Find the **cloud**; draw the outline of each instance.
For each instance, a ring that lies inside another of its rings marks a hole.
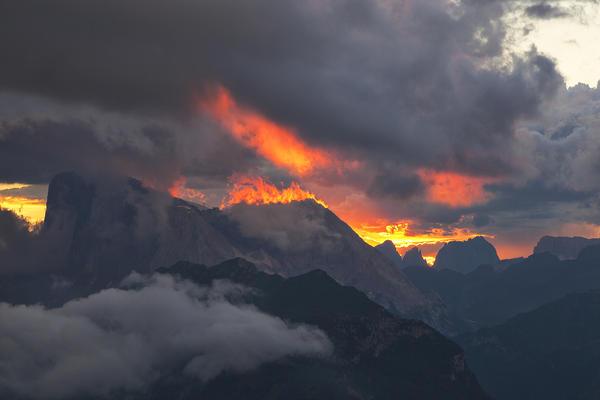
[[[331,344],[323,332],[307,325],[291,325],[275,317],[265,314],[250,306],[231,303],[227,298],[242,293],[245,289],[227,282],[217,282],[211,287],[201,287],[163,275],[157,275],[150,278],[130,277],[127,282],[133,289],[107,289],[86,298],[71,301],[56,309],[0,303],[0,392],[34,398],[62,398],[77,395],[105,395],[115,390],[140,390],[162,375],[180,369],[188,376],[207,381],[225,371],[237,373],[246,371],[288,355],[324,356],[331,352]]]
[[[281,204],[277,203],[257,206],[241,203],[227,208],[223,211],[237,224],[242,235],[246,237],[267,241],[267,245],[276,247],[280,250],[293,253],[301,252],[307,249],[319,248],[325,251],[340,243],[341,238],[338,233],[331,231],[326,220],[326,215],[329,211],[310,200]]]
[[[157,0],[128,2],[96,0],[84,3],[60,0],[51,4],[39,0],[4,6],[0,15],[5,62],[0,67],[1,89],[36,93],[65,101],[86,103],[121,112],[185,118],[196,114],[197,97],[205,97],[216,83],[225,86],[241,105],[249,105],[268,119],[296,129],[303,141],[375,162],[400,156],[406,166],[424,165],[464,170],[485,170],[489,165],[507,168],[500,154],[512,135],[512,124],[519,118],[537,113],[539,105],[563,82],[549,59],[537,54],[501,62],[498,68],[488,68],[492,60],[502,56],[505,29],[501,22],[504,11],[501,2],[464,1],[453,5],[437,0],[393,2],[376,0],[357,2],[353,0],[312,2],[261,0],[240,3],[233,0],[212,0],[199,2]]]
[[[157,126],[145,126],[140,128],[140,136],[149,143],[151,149],[147,152],[126,143],[104,143],[98,135],[98,123],[77,119],[65,120],[38,120],[24,119],[17,121],[0,121],[0,161],[1,179],[33,183],[48,183],[52,176],[65,170],[92,171],[102,171],[150,177],[154,176],[157,182],[168,181],[177,174],[173,151],[168,142],[169,134]]]
[[[570,16],[570,13],[565,10],[561,7],[553,6],[544,2],[539,3],[525,8],[525,12],[527,16],[534,18],[544,19],[561,18]]]
[[[210,99],[215,87],[224,87],[238,106],[262,121],[288,128],[306,148],[318,149],[342,161],[357,161],[357,170],[320,169],[314,175],[301,177],[300,183],[320,195],[322,191],[349,193],[346,199],[333,194],[332,209],[356,197],[359,212],[368,201],[372,209],[391,223],[410,218],[424,230],[455,228],[474,221],[472,216],[489,215],[489,224],[477,217],[477,224],[488,233],[511,224],[525,226],[535,217],[547,214],[546,227],[557,221],[556,204],[564,204],[576,218],[582,218],[597,192],[597,139],[594,135],[594,94],[567,90],[553,60],[534,49],[520,55],[510,54],[510,13],[540,17],[555,16],[574,9],[537,1],[330,0],[297,2],[282,0],[209,0],[205,1],[167,0],[100,1],[36,0],[0,6],[1,43],[4,61],[0,66],[0,117],[4,131],[0,136],[0,174],[7,179],[43,182],[58,169],[106,169],[132,175],[146,182],[154,177],[164,187],[181,173],[190,187],[201,191],[210,205],[219,205],[227,177],[236,172],[289,181],[294,172],[277,167],[254,150],[251,131],[238,142],[224,131],[228,127],[202,112],[200,105]],[[454,202],[455,207],[429,201],[427,183],[417,172],[425,170],[436,174],[448,172],[480,184],[481,203]],[[273,231],[274,239],[282,248],[290,248],[291,238]],[[248,227],[249,235],[267,235]]]

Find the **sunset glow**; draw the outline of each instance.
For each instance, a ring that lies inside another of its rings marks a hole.
[[[298,183],[292,182],[288,188],[279,189],[267,180],[260,177],[249,177],[240,175],[231,178],[232,188],[221,204],[221,208],[240,203],[244,203],[257,205],[275,203],[281,203],[285,204],[294,201],[300,201],[310,199],[327,208],[326,203],[318,199],[315,194],[302,189]]]
[[[400,249],[415,246],[428,245],[440,243],[444,243],[455,240],[462,241],[478,236],[478,234],[462,229],[454,229],[450,231],[436,228],[432,229],[426,233],[414,234],[409,232],[410,224],[409,220],[391,225],[368,225],[354,226],[353,229],[368,243],[374,245],[382,243],[387,240],[392,241],[396,247]]]
[[[45,200],[41,199],[36,199],[24,197],[10,196],[0,196],[0,208],[11,210],[13,212],[26,220],[31,224],[35,224],[43,221],[45,216],[46,206]]]
[[[199,191],[186,187],[186,181],[185,177],[181,176],[173,183],[173,185],[169,188],[168,192],[174,197],[192,201],[200,201],[204,199],[205,195]]]
[[[427,200],[443,204],[453,207],[466,207],[471,205],[485,202],[491,199],[492,195],[484,189],[484,185],[495,181],[489,178],[473,177],[452,172],[443,172],[426,169],[416,171],[427,186]]]
[[[200,110],[207,113],[216,120],[242,144],[254,150],[261,156],[267,159],[277,166],[282,167],[298,175],[306,175],[319,168],[335,167],[337,157],[321,149],[311,147],[298,138],[293,129],[276,124],[253,110],[238,105],[228,91],[222,87],[218,87],[215,97],[199,102]]]

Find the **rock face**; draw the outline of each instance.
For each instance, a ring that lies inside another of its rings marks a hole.
[[[72,173],[64,173],[55,177],[50,184],[46,217],[42,234],[60,243],[55,250],[59,260],[58,271],[74,279],[94,283],[95,287],[104,287],[119,281],[132,271],[145,272],[182,260],[210,265],[235,257],[241,256],[254,262],[261,270],[290,277],[321,268],[342,284],[357,287],[375,301],[392,311],[408,317],[419,318],[446,332],[453,332],[452,322],[445,313],[445,307],[436,296],[422,294],[397,267],[378,251],[364,242],[352,229],[329,210],[309,200],[300,202],[259,206],[240,204],[224,210],[210,209],[183,201],[144,187],[136,180],[100,177],[84,178]]]
[[[160,273],[174,275],[201,285],[209,285],[216,280],[228,280],[252,289],[242,300],[266,313],[294,323],[316,326],[326,334],[333,344],[334,352],[332,356],[315,358],[297,356],[266,364],[257,370],[242,374],[224,374],[205,384],[181,377],[176,373],[138,397],[129,397],[158,399],[169,398],[186,399],[199,398],[222,399],[361,399],[488,399],[465,364],[462,349],[420,321],[403,319],[388,312],[354,288],[341,286],[322,270],[316,270],[290,278],[259,272],[254,265],[242,259],[235,259],[209,268],[204,266],[181,262],[169,268],[158,269]]]
[[[402,256],[398,253],[396,248],[392,241],[387,240],[382,243],[378,245],[374,246],[377,250],[395,264],[397,267],[402,268],[404,265]]]
[[[584,247],[600,244],[600,238],[592,239],[581,237],[565,237],[543,236],[538,242],[534,248],[534,254],[539,253],[548,252],[563,260],[570,259],[575,259]]]
[[[329,210],[312,201],[308,200],[286,204],[253,205],[239,204],[221,211],[216,209],[206,210],[203,214],[209,223],[225,237],[244,257],[257,265],[259,269],[288,277],[308,272],[316,268],[323,270],[341,284],[355,287],[364,292],[370,298],[393,312],[408,317],[420,319],[445,332],[454,331],[453,322],[446,314],[445,307],[436,296],[425,295],[415,287],[397,267],[376,249],[366,243],[345,223]]]
[[[421,251],[417,247],[413,247],[405,253],[404,257],[400,256],[394,244],[390,240],[386,240],[386,241],[374,247],[382,254],[394,263],[397,267],[401,268],[412,265],[427,266],[427,262],[423,259]]]
[[[455,241],[447,243],[438,251],[434,265],[435,269],[451,269],[460,272],[467,273],[472,271],[480,265],[487,264],[495,265],[500,261],[494,247],[482,237],[480,236],[464,241]]]
[[[420,266],[427,267],[428,265],[424,259],[421,252],[417,247],[413,247],[404,254],[403,261],[404,266]]]
[[[47,209],[42,234],[54,242],[60,240],[56,247],[56,252],[62,255],[60,268],[67,271],[69,275],[96,282],[101,286],[118,281],[132,271],[147,272],[164,265],[168,265],[183,259],[195,262],[217,263],[239,255],[235,248],[218,232],[209,225],[201,215],[202,207],[174,199],[168,195],[144,187],[137,180],[107,177],[85,179],[73,173],[64,173],[56,176],[50,183],[47,204]]]
[[[468,363],[475,373],[484,389],[498,400],[546,399],[551,400],[573,399],[590,400],[600,398],[600,321],[597,317],[600,313],[600,292],[596,290],[589,292],[570,294],[558,300],[540,307],[531,312],[520,314],[501,325],[458,337],[458,341],[466,351]]]

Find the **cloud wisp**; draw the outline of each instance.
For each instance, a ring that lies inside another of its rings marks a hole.
[[[37,399],[55,399],[78,395],[105,395],[117,390],[141,390],[166,373],[179,372],[202,381],[208,381],[224,371],[235,373],[247,371],[289,355],[326,356],[332,351],[332,344],[321,330],[305,325],[292,325],[247,305],[235,304],[228,300],[239,296],[249,289],[224,281],[217,281],[210,287],[199,287],[187,281],[179,281],[165,275],[146,277],[131,275],[124,282],[130,289],[117,288],[107,289],[86,298],[70,301],[59,308],[47,309],[37,305],[29,306],[0,303],[0,393],[15,394]]]

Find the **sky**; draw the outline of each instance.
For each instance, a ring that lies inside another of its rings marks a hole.
[[[600,39],[600,5],[595,1],[462,0],[248,0],[144,0],[120,1],[30,0],[0,4],[0,47],[4,52],[0,70],[0,205],[36,222],[42,220],[47,186],[54,174],[67,170],[127,175],[140,179],[147,186],[216,208],[235,203],[314,198],[331,209],[372,245],[391,238],[401,253],[416,244],[431,258],[444,242],[484,235],[504,258],[528,255],[543,234],[600,237],[600,158],[600,56],[595,47]]]

